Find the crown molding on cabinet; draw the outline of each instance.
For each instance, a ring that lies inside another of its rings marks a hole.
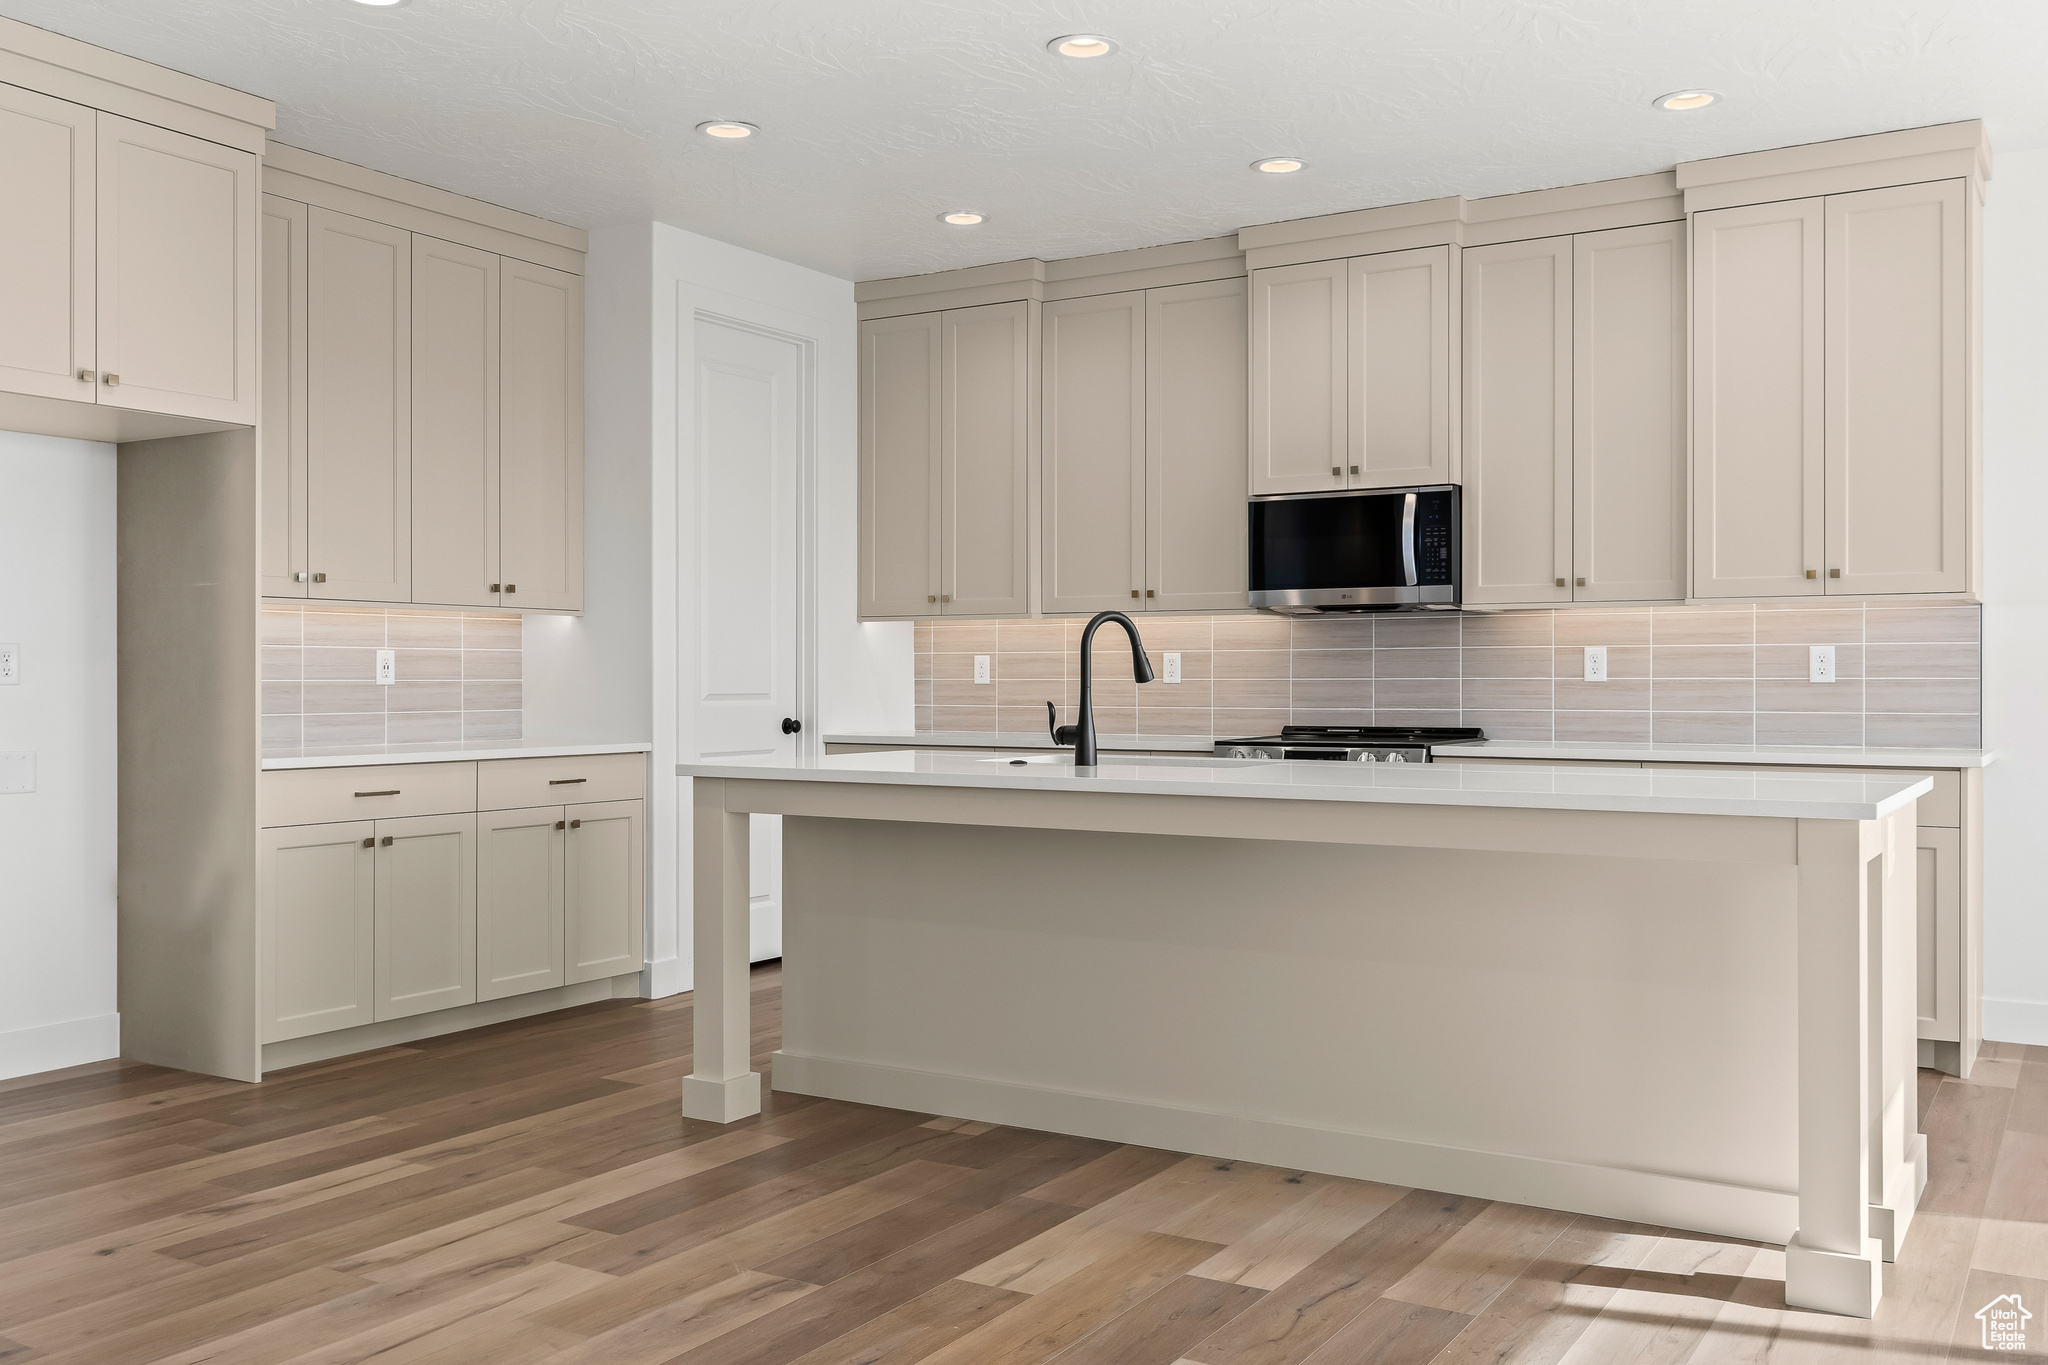
[[[1992,151],[1983,121],[1970,120],[1682,163],[1676,167],[1676,181],[1688,212],[1948,179],[1967,179],[1979,204],[1992,171]]]
[[[961,269],[855,283],[855,296],[860,321],[1026,300],[1041,301],[1045,296],[1046,263],[1033,257]]]
[[[588,243],[587,231],[273,141],[264,151],[262,174],[264,192],[579,275],[583,273]]]
[[[274,102],[0,16],[0,81],[256,154],[263,153],[266,131],[277,124]]]
[[[1029,258],[957,270],[862,282],[855,285],[859,319],[870,320],[1018,301],[1048,301],[1244,277],[1248,269],[1234,235],[1051,261]]]

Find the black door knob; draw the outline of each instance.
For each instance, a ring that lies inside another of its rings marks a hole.
[[[803,727],[799,719],[785,717],[781,723],[781,731],[786,735],[793,735],[799,733]]]

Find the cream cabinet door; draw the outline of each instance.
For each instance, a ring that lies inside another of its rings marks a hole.
[[[1666,223],[1578,235],[1574,238],[1573,599],[1579,602],[1675,600],[1684,598],[1685,492],[1685,334],[1684,224]]]
[[[941,321],[942,368],[941,517],[942,536],[941,613],[971,615],[1023,615],[1029,608],[1027,522],[1032,304],[1019,301],[944,312]]]
[[[1457,271],[1454,246],[1435,246],[1355,258],[1349,262],[1348,302],[1349,398],[1347,486],[1371,488],[1454,482],[1459,478],[1457,391],[1454,374],[1458,362]]]
[[[642,932],[644,901],[644,803],[638,800],[572,805],[567,807],[564,926],[565,982],[571,984],[641,971],[643,965]]]
[[[310,588],[307,552],[308,396],[307,332],[309,208],[303,203],[265,194],[262,201],[261,314],[262,387],[258,437],[261,465],[261,520],[259,540],[263,595],[306,598]]]
[[[1570,602],[1573,553],[1573,243],[1569,236],[1472,248],[1463,252],[1464,524],[1464,599],[1468,604]]]
[[[102,112],[97,116],[97,351],[101,381],[99,402],[118,407],[254,426],[257,418],[257,348],[258,160],[252,154]]]
[[[500,383],[500,256],[420,234],[411,238],[411,600],[420,603],[484,606],[499,605]]]
[[[1917,831],[1917,912],[1916,992],[1918,1003],[1918,1038],[1959,1042],[1962,1038],[1960,954],[1962,946],[1961,829],[1920,827]]]
[[[1346,465],[1350,455],[1349,262],[1336,260],[1253,270],[1250,279],[1250,493],[1265,494],[1330,491],[1347,487]]]
[[[565,817],[560,806],[487,812],[477,815],[476,989],[480,1001],[563,985]]]
[[[864,617],[936,616],[939,612],[941,536],[941,314],[929,313],[859,323],[859,613]]]
[[[373,1022],[376,1017],[375,926],[376,855],[371,821],[265,829],[260,832],[258,944],[261,1042],[274,1042]]]
[[[1146,301],[1144,290],[1047,302],[1042,313],[1041,420],[1043,611],[1050,613],[1140,608],[1145,579]]]
[[[1965,190],[1962,180],[1950,180],[1830,196],[1826,199],[1826,462],[1827,592],[1849,594],[1961,592],[1967,587],[1967,429]]]
[[[1692,222],[1693,596],[1700,598],[1806,596],[1824,592],[1824,433],[1825,353],[1823,203],[1817,198],[1698,212]]]
[[[477,999],[476,912],[476,815],[449,814],[376,821],[375,1016],[381,1021],[471,1003]]]
[[[0,391],[91,402],[96,400],[96,116],[94,110],[10,85],[0,86],[0,259]]]
[[[584,556],[584,282],[577,275],[505,258],[501,278],[502,371],[498,507],[501,525],[499,547],[503,606],[576,610],[583,606]]]
[[[1248,606],[1246,437],[1247,285],[1244,278],[1157,288],[1146,291],[1145,310],[1145,606],[1155,610],[1226,610]]]
[[[407,603],[412,597],[412,244],[409,232],[313,206],[309,215],[307,327],[307,560],[313,575],[310,597]]]

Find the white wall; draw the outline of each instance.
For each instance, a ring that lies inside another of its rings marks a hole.
[[[1984,626],[1985,743],[2002,754],[1985,775],[1985,1035],[1994,1040],[2048,1045],[2048,884],[2040,870],[2040,850],[2048,838],[2048,539],[2042,519],[2048,515],[2048,254],[2041,249],[2042,224],[2048,221],[2048,150],[1998,155],[1985,209],[1984,332],[1985,597]]]
[[[22,681],[0,689],[0,751],[33,750],[37,757],[37,790],[31,794],[0,794],[0,1079],[109,1058],[120,1052],[116,991],[116,451],[112,445],[0,432],[0,640],[21,646]]]
[[[597,604],[601,590],[621,595],[575,625],[529,619],[526,629],[528,737],[571,741],[597,737],[592,728],[645,722],[645,732],[605,737],[652,739],[653,800],[648,822],[651,863],[647,993],[660,996],[691,988],[687,794],[671,773],[680,757],[695,755],[691,708],[682,704],[678,679],[690,674],[696,631],[686,614],[695,549],[688,536],[695,514],[681,502],[694,485],[688,376],[694,372],[691,318],[701,308],[815,336],[818,419],[815,503],[816,711],[804,717],[811,736],[834,730],[911,728],[914,690],[911,627],[904,622],[865,626],[857,620],[855,580],[857,546],[856,317],[851,283],[661,224],[641,223],[591,233],[587,343],[591,477],[588,599]]]

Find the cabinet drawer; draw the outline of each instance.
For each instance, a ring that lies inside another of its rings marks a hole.
[[[1891,775],[1912,778],[1928,777],[1932,779],[1933,789],[1917,801],[1916,825],[1920,827],[1960,828],[1960,777],[1957,771],[1936,769],[1892,769],[1832,766],[1742,764],[1741,766],[1767,770],[1841,774],[1852,773],[1876,776]],[[1735,765],[1661,762],[1648,765],[1653,767],[1706,769],[1725,768]]]
[[[469,812],[475,810],[477,764],[466,762],[269,771],[262,774],[259,790],[259,823],[265,827]]]
[[[477,809],[488,811],[568,803],[642,799],[645,794],[645,758],[641,753],[482,761],[478,766]]]

